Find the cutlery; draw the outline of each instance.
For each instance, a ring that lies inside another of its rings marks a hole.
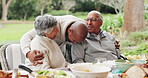
[[[121,54],[120,57],[124,59],[127,63],[131,63],[126,57]]]
[[[21,64],[21,65],[18,66],[19,68],[24,70],[28,72],[29,72],[30,75],[34,78],[35,78],[39,75],[35,72],[32,71],[34,70],[32,70],[26,66]]]

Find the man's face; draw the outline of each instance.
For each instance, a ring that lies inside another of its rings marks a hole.
[[[101,25],[102,25],[102,22],[100,18],[99,20],[99,16],[97,14],[91,13],[92,14],[88,14],[86,19],[86,23],[88,27],[88,32],[89,32],[97,34],[99,33]]]

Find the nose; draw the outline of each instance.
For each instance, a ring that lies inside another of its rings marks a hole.
[[[89,25],[93,22],[90,20],[88,20],[87,23]]]

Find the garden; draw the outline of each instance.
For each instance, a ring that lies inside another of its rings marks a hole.
[[[127,56],[128,55],[137,55],[142,54],[148,52],[148,25],[146,29],[138,32],[133,32],[126,37],[123,37],[122,35],[121,28],[123,24],[123,14],[101,14],[103,15],[103,19],[104,23],[103,24],[102,29],[109,32],[117,38],[120,42],[120,49],[121,53],[122,53]],[[19,41],[23,34],[24,34],[28,31],[32,29],[34,25],[33,22],[33,21],[30,23],[20,23],[23,21],[19,21],[19,23],[14,23],[16,22],[10,23],[6,23],[2,24],[3,26],[4,27],[0,28],[0,37],[1,35],[0,42],[1,47],[3,44],[12,43],[19,43]],[[60,13],[61,15],[65,15],[67,13],[73,15],[74,15],[80,18],[85,19],[85,17],[87,13],[88,12],[84,12],[72,13],[62,10],[61,11],[57,11],[53,10],[55,11],[49,12],[54,15],[60,15],[55,13]],[[145,14],[145,20],[148,20],[148,14]],[[33,17],[32,19],[34,19]]]
[[[106,3],[104,2],[108,0],[103,0],[105,1],[99,0],[90,0],[92,1],[86,0],[73,0],[70,2],[75,1],[76,1],[76,5],[72,7],[66,7],[64,8],[67,10],[63,10],[64,5],[60,4],[63,1],[64,3],[64,0],[28,0],[29,1],[23,0],[14,0],[9,8],[8,15],[7,17],[8,21],[3,21],[3,19],[1,19],[0,24],[0,46],[4,45],[5,44],[15,43],[19,43],[20,38],[28,31],[34,28],[34,20],[37,15],[48,14],[55,15],[53,16],[66,15],[73,15],[82,19],[86,19],[85,18],[88,12],[95,9],[101,12],[103,16],[103,23],[102,30],[108,31],[120,41],[120,52],[127,56],[128,55],[139,55],[148,52],[148,13],[146,10],[144,13],[145,29],[138,31],[132,32],[129,34],[125,36],[124,35],[122,28],[124,24],[124,19],[123,6],[125,5],[120,5],[125,3],[124,0],[122,0],[124,3],[121,2],[120,1],[121,4],[118,3],[118,8],[114,8],[116,7],[110,5],[110,3]],[[145,5],[143,9],[148,10],[148,6]],[[65,5],[71,4],[70,6],[73,4],[67,2]],[[148,3],[148,1],[144,0],[147,5]],[[113,1],[117,2],[119,1],[117,0],[111,0]],[[2,12],[0,9],[0,14],[2,14]],[[2,3],[3,2],[0,2],[0,6]],[[119,7],[122,6],[122,9]],[[1,7],[0,7],[1,10],[3,8]],[[44,8],[42,11],[42,7]],[[103,3],[99,2],[100,1],[103,1],[101,2]],[[46,3],[43,2],[46,1]],[[140,0],[136,0],[138,1]]]

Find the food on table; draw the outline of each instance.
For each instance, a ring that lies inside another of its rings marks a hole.
[[[0,70],[0,78],[12,78],[12,72],[6,72],[2,70]],[[29,76],[27,75],[22,75],[19,73],[18,72],[17,78],[23,78],[21,77],[25,78],[29,78]]]
[[[104,65],[106,64],[102,64],[98,63],[100,64],[86,63],[74,63],[76,64],[71,64],[68,66],[72,72],[75,76],[78,76],[78,78],[107,78],[108,75],[111,69],[110,67],[106,66]]]
[[[61,70],[57,71],[43,70],[37,72],[39,75],[38,74],[37,78],[73,78],[70,76],[66,74],[68,73],[65,73],[65,72]]]
[[[88,72],[92,72],[92,70],[86,70],[88,69],[84,70],[80,70],[78,71]]]
[[[148,78],[148,64],[138,64],[140,65],[135,65],[130,68],[124,73],[123,72],[122,78]]]
[[[12,78],[12,73],[5,72],[1,70],[0,71],[0,78]]]

